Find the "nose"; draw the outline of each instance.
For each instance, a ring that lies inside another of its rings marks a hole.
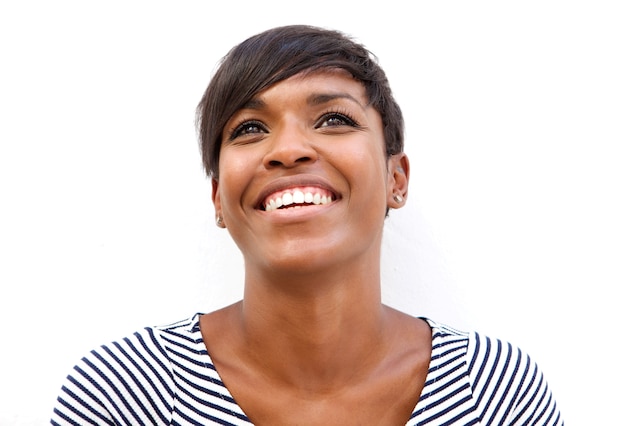
[[[266,168],[273,168],[278,167],[291,168],[309,162],[314,162],[317,158],[317,153],[310,139],[312,135],[298,125],[294,123],[286,125],[274,130],[271,135],[272,139],[267,152],[263,161]]]

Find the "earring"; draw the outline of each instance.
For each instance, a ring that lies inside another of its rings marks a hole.
[[[219,215],[216,219],[216,225],[221,228],[224,228],[224,225],[223,218],[220,216]]]
[[[402,196],[398,194],[394,194],[393,197],[394,201],[396,201],[398,203],[402,203],[404,200]]]

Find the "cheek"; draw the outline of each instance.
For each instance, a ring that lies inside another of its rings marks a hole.
[[[245,161],[245,155],[241,155],[240,150],[236,150],[232,148],[222,148],[219,160],[220,176],[225,173],[228,173],[234,169],[238,169],[241,168],[241,163]]]
[[[368,181],[373,185],[379,184],[382,182],[386,184],[388,179],[387,162],[383,152],[379,150],[374,146],[367,149],[354,150],[350,154],[350,168],[359,174],[358,179],[363,182]]]
[[[253,164],[253,158],[246,150],[230,149],[225,149],[224,148],[219,160],[220,178],[221,180],[225,178],[230,181],[232,180],[236,181],[245,177],[247,173],[254,169]]]
[[[226,214],[231,209],[237,209],[244,201],[243,199],[246,192],[254,180],[255,173],[258,173],[259,161],[259,155],[252,149],[241,149],[231,148],[229,149],[224,149],[220,157],[219,165],[220,169],[220,195],[222,202],[222,206]]]
[[[219,166],[220,170],[220,185],[219,190],[221,199],[223,204],[227,203],[231,198],[235,197],[238,192],[238,188],[240,188],[244,177],[246,168],[237,157],[225,153],[220,156]]]

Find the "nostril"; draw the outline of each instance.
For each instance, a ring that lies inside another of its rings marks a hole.
[[[291,161],[269,160],[267,164],[271,167],[277,167],[282,166],[287,167],[291,167],[295,165],[300,163],[304,163],[308,162],[312,160],[312,158],[308,156],[303,156]]]

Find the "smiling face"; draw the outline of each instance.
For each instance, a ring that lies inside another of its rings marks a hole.
[[[380,114],[367,103],[364,86],[342,70],[324,70],[298,75],[282,81],[259,93],[229,119],[223,131],[219,161],[220,180],[213,180],[213,199],[216,210],[244,255],[246,266],[303,272],[317,270],[346,262],[378,259],[386,208],[401,206],[393,197],[394,193],[405,196],[408,182],[408,162],[402,153],[387,158]]]

